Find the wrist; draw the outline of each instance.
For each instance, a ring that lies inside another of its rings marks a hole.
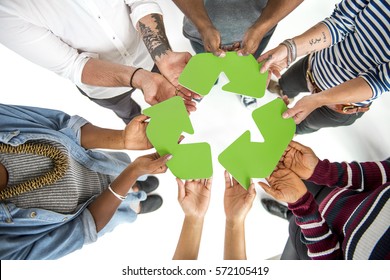
[[[129,86],[131,86],[134,88],[136,88],[141,89],[143,85],[144,81],[148,79],[150,72],[144,69],[140,68],[136,68],[132,74],[129,79]],[[131,81],[131,85],[130,83]]]
[[[272,29],[273,26],[269,26],[264,24],[265,23],[259,22],[257,22],[255,23],[247,30],[252,29],[258,37],[262,38],[266,35],[268,31]]]
[[[185,214],[185,221],[195,226],[203,225],[204,219],[204,215]]]
[[[155,63],[159,69],[161,72],[162,70],[160,69],[164,68],[165,65],[168,65],[171,58],[171,57],[174,53],[171,49],[167,49],[166,51],[155,59]]]
[[[233,230],[238,229],[244,226],[245,220],[245,218],[241,218],[235,217],[237,218],[226,218],[226,224],[225,222],[226,228]]]
[[[204,35],[204,33],[210,32],[210,30],[214,30],[218,32],[219,32],[216,28],[212,23],[209,19],[208,21],[203,21],[196,25],[197,29],[203,39]]]
[[[123,130],[121,130],[120,136],[120,140],[118,141],[119,145],[120,148],[118,148],[122,150],[127,149],[129,149],[126,146],[126,132],[124,128]]]

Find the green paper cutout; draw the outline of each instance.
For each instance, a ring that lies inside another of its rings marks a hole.
[[[244,133],[219,155],[218,159],[221,164],[245,189],[249,188],[251,178],[264,178],[269,176],[275,168],[284,152],[294,135],[296,127],[293,118],[283,119],[281,114],[288,109],[282,99],[278,98],[253,111],[252,117],[263,136],[265,142],[250,142],[250,130]]]
[[[183,132],[193,134],[194,131],[182,98],[177,96],[143,110],[143,113],[151,118],[146,130],[146,133],[149,140],[161,156],[168,154],[173,155],[173,158],[167,162],[167,166],[176,177],[183,179],[197,179],[208,178],[212,176],[212,168],[211,149],[209,143],[178,144],[178,140]]]
[[[268,72],[264,73],[260,73],[260,68],[261,66],[252,55],[244,56],[238,56],[236,52],[227,52],[225,58],[217,57],[210,53],[204,53],[198,54],[192,57],[182,72],[179,78],[179,83],[183,86],[203,96],[208,94],[217,80],[221,72],[224,72],[230,82],[222,87],[223,90],[239,94],[257,98],[263,97],[265,93]]]

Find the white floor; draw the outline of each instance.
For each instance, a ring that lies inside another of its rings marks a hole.
[[[161,184],[157,192],[164,198],[164,206],[157,212],[140,216],[134,224],[121,226],[94,244],[90,245],[64,258],[71,261],[96,260],[108,257],[112,262],[117,260],[123,263],[134,261],[146,264],[155,264],[168,261],[172,258],[180,232],[183,214],[177,200],[177,187],[173,176],[169,171],[159,177]],[[69,113],[81,115],[97,125],[112,128],[123,128],[123,124],[112,112],[90,102],[78,92],[71,82],[63,79],[48,71],[38,67],[0,46],[0,72],[2,92],[1,103],[29,105],[59,109]],[[349,127],[322,130],[310,135],[299,136],[294,139],[311,147],[319,157],[337,161],[359,160],[360,161],[385,159],[390,153],[390,133],[388,121],[390,117],[390,96],[384,95],[373,104],[370,111],[353,125]],[[214,160],[221,151],[244,131],[254,127],[250,117],[250,112],[241,106],[236,95],[222,92],[218,85],[198,106],[198,111],[192,114],[191,118],[195,131],[195,136],[186,135],[186,142],[208,141],[212,146]],[[258,195],[246,222],[246,239],[248,259],[254,261],[265,260],[281,253],[288,235],[287,222],[269,214],[263,209],[259,201],[263,193],[258,188]],[[211,204],[205,222],[199,259],[211,263],[222,260],[223,254],[224,224],[223,197],[223,169],[215,159],[214,164],[214,181]],[[336,0],[330,1],[306,1],[283,21],[279,25],[268,47],[274,47],[283,40],[299,34],[331,13]],[[160,1],[165,14],[167,33],[173,48],[178,51],[193,51],[181,31],[182,13],[169,1]],[[135,97],[145,106],[139,91]],[[146,152],[130,152],[131,156],[135,157]],[[268,93],[262,102],[269,101],[271,97]]]

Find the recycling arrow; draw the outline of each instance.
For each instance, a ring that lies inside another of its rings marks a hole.
[[[210,145],[206,143],[178,144],[178,140],[183,132],[194,134],[193,128],[183,101],[181,97],[177,96],[143,110],[143,113],[151,118],[146,130],[147,137],[160,155],[172,154],[173,158],[167,162],[167,166],[176,177],[183,179],[198,179],[211,177],[212,173],[212,162]]]
[[[282,119],[282,114],[287,108],[282,99],[277,98],[252,112],[252,117],[263,136],[265,142],[251,142],[250,135],[250,131],[245,132],[235,141],[219,155],[218,159],[222,166],[247,190],[250,185],[251,178],[264,178],[269,176],[276,166],[286,148],[292,139],[294,135],[296,127],[295,123],[292,118],[286,119]]]
[[[243,95],[259,98],[263,97],[265,92],[268,73],[260,73],[261,66],[252,55],[244,56],[238,56],[236,52],[227,52],[224,58],[217,57],[210,53],[203,53],[193,56],[184,69],[179,78],[179,83],[185,87],[203,96],[208,95],[222,71],[230,81],[222,87],[223,90]]]

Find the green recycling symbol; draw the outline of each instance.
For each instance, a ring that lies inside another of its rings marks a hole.
[[[292,139],[296,128],[295,123],[291,118],[283,119],[282,114],[287,108],[282,99],[277,98],[258,108],[252,112],[252,117],[263,137],[265,142],[251,142],[251,131],[246,131],[224,150],[218,157],[219,162],[246,190],[249,186],[251,178],[265,178],[271,174],[287,146]],[[178,140],[183,132],[194,134],[194,130],[181,97],[177,96],[143,110],[144,114],[150,117],[150,121],[146,131],[148,138],[160,155],[172,154],[173,158],[166,164],[175,176],[182,179],[198,179],[211,177],[213,172],[210,144],[204,143],[179,144]],[[234,52],[228,52],[224,58],[219,58],[210,53],[204,53],[193,56],[183,71],[178,82],[185,87],[203,96],[208,95],[222,71],[230,81],[222,89],[234,93],[259,98],[264,97],[268,73],[260,74],[260,66],[252,55],[246,56],[239,56]]]

